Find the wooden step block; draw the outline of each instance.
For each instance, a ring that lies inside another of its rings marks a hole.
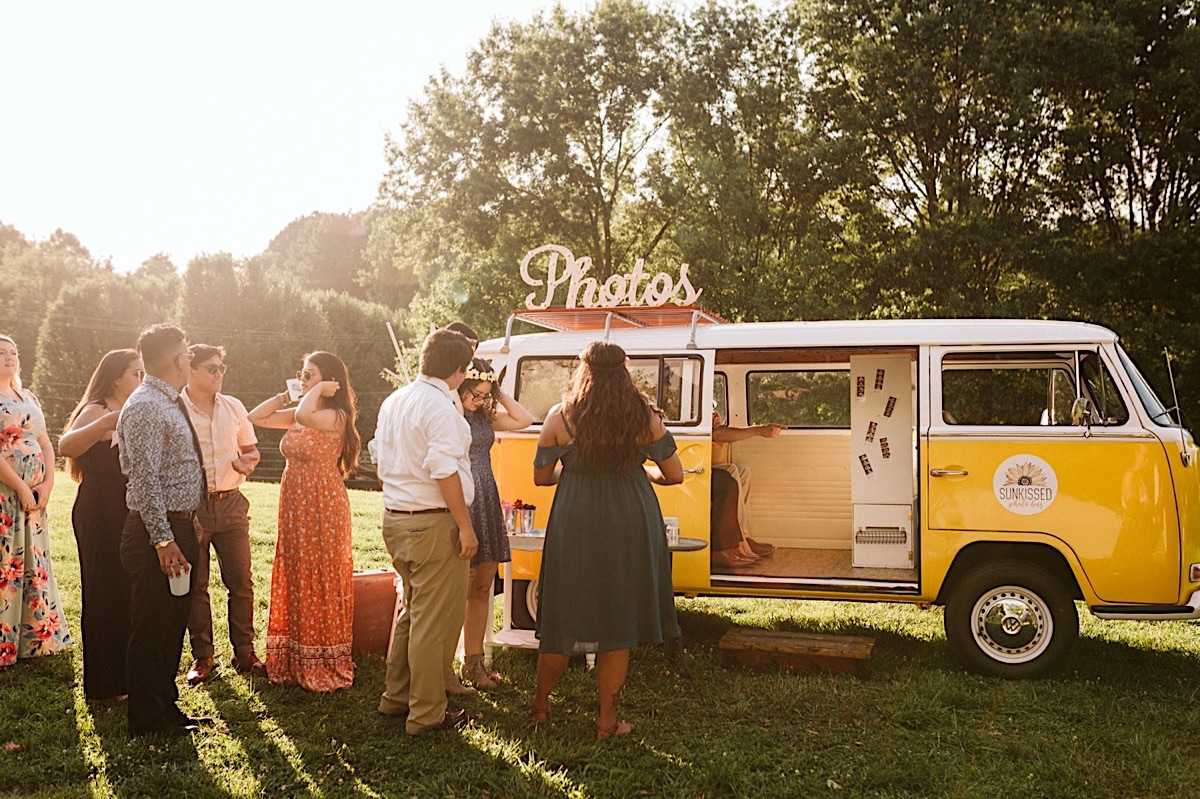
[[[811,671],[852,674],[864,678],[869,676],[869,665],[874,639],[870,637],[800,632],[787,632],[735,627],[721,637],[719,644],[725,666],[738,665],[759,668],[782,668],[789,671]]]

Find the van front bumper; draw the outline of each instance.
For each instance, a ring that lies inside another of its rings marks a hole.
[[[1182,606],[1160,605],[1138,605],[1124,606],[1114,605],[1092,606],[1089,609],[1092,614],[1101,619],[1120,620],[1193,620],[1200,619],[1200,589],[1191,595],[1187,604]]]

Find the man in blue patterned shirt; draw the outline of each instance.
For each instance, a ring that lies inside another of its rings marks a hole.
[[[204,478],[194,432],[178,393],[188,380],[190,360],[186,335],[177,325],[159,324],[143,330],[136,345],[145,365],[145,378],[123,406],[117,428],[121,467],[128,480],[126,503],[129,509],[121,544],[122,563],[131,576],[131,623],[127,662],[129,736],[157,735],[179,737],[196,732],[198,720],[187,717],[177,708],[178,691],[175,683],[192,596],[173,596],[167,579],[188,570],[199,554],[194,515],[204,496]]]

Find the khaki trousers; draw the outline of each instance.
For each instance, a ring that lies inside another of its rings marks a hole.
[[[383,516],[382,535],[402,584],[403,606],[397,620],[387,662],[384,691],[379,706],[379,712],[394,715],[408,711],[406,733],[415,734],[442,724],[447,707],[445,681],[457,639],[464,620],[469,561],[459,558],[458,526],[449,512],[411,515],[385,512]]]

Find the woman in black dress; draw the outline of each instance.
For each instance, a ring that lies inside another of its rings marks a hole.
[[[127,694],[125,665],[129,630],[129,580],[120,562],[120,540],[127,512],[125,503],[126,481],[120,469],[118,442],[114,437],[119,411],[144,374],[142,361],[134,349],[108,351],[99,363],[80,402],[70,415],[59,442],[59,452],[66,458],[68,471],[80,483],[72,513],[72,522],[79,552],[82,590],[82,630],[85,696],[90,700],[115,700]]]
[[[634,726],[617,718],[617,701],[625,679],[631,646],[679,637],[663,517],[652,483],[671,485],[683,482],[683,472],[673,439],[656,408],[637,389],[626,366],[626,353],[616,344],[596,340],[585,348],[561,404],[551,409],[542,428],[533,470],[536,485],[556,485],[542,558],[537,626],[539,641],[536,693],[530,708],[530,719],[537,724],[549,715],[549,696],[573,654],[595,653],[600,707],[597,738],[628,734]]]

